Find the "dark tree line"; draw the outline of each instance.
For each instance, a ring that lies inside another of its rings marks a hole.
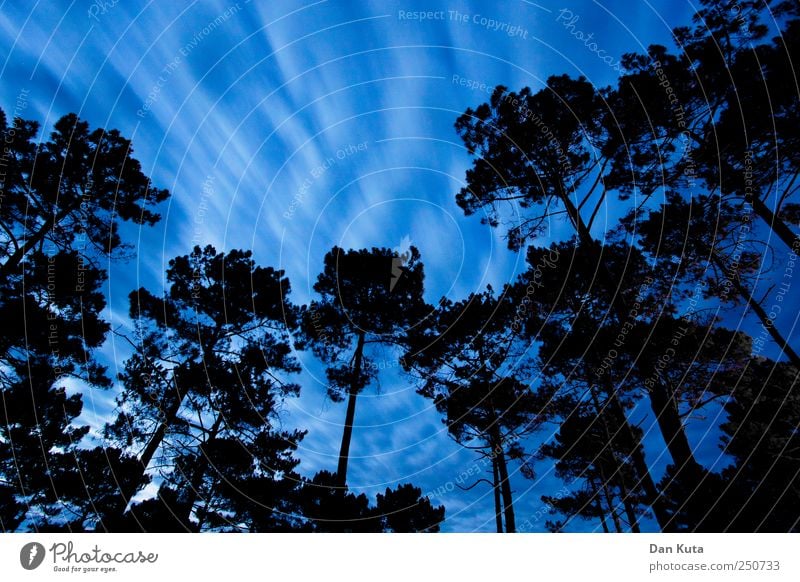
[[[37,124],[16,118],[10,127],[0,115],[0,140],[8,145],[4,155],[0,316],[4,324],[0,370],[0,527],[4,531],[439,531],[445,508],[433,506],[413,484],[402,484],[377,495],[374,505],[364,494],[349,493],[346,482],[347,455],[357,394],[370,382],[364,343],[390,341],[410,318],[420,314],[423,276],[418,254],[389,297],[388,286],[393,254],[384,248],[358,252],[336,272],[341,249],[332,249],[317,285],[321,302],[302,308],[289,302],[290,284],[282,271],[256,265],[249,251],[218,252],[209,246],[171,260],[166,275],[168,288],[162,297],[140,288],[130,294],[131,331],[118,333],[131,351],[119,374],[116,407],[99,440],[77,421],[89,390],[109,390],[114,382],[95,354],[111,332],[101,313],[106,306],[103,285],[107,276],[98,259],[125,260],[127,247],[118,233],[120,219],[153,225],[161,217],[152,209],[170,195],[153,187],[132,155],[131,144],[115,131],[89,130],[88,125],[71,114],[58,121],[49,141],[36,146]],[[338,472],[320,472],[310,480],[299,475],[295,453],[306,432],[281,430],[279,414],[283,401],[298,395],[301,387],[292,379],[301,369],[293,354],[295,345],[311,345],[328,363],[332,398],[346,394],[350,400]],[[324,341],[309,331],[321,315],[332,336]],[[343,277],[348,293],[346,302],[335,291]],[[355,346],[355,356],[344,366],[347,350]]]
[[[637,531],[642,514],[652,515],[661,530],[790,531],[800,527],[796,501],[800,486],[800,465],[796,462],[798,358],[788,337],[778,329],[770,303],[788,300],[785,289],[798,248],[796,195],[798,191],[797,122],[800,100],[792,63],[796,61],[800,10],[795,2],[704,0],[692,26],[674,30],[677,52],[651,45],[646,55],[625,55],[625,72],[614,87],[595,89],[585,78],[551,77],[540,91],[496,89],[490,101],[462,115],[455,126],[475,161],[456,200],[467,215],[481,211],[493,227],[506,227],[510,248],[526,249],[532,270],[551,249],[534,245],[550,217],[564,216],[575,232],[571,240],[555,242],[565,260],[554,268],[534,270],[542,284],[530,297],[525,330],[530,341],[538,344],[538,365],[545,379],[536,389],[553,403],[549,411],[561,419],[555,440],[537,449],[535,457],[555,459],[557,473],[579,483],[571,495],[547,501],[564,518],[550,523],[554,530],[564,529],[576,517],[599,520],[606,529]],[[702,464],[686,427],[715,406],[722,408],[720,453],[731,465],[720,473]],[[653,476],[641,432],[628,411],[645,402],[671,465],[659,481]],[[764,341],[724,326],[741,316],[766,333],[785,361],[766,359],[755,343]],[[618,225],[597,225],[602,207],[630,208]],[[783,293],[755,288],[759,279],[782,284]],[[781,400],[771,419],[757,402]],[[773,17],[781,34],[770,38],[767,24]],[[757,456],[764,478],[751,472]],[[519,215],[506,211],[510,203],[520,208]]]
[[[489,101],[459,116],[455,128],[474,160],[456,201],[467,215],[481,212],[491,227],[504,229],[511,249],[525,253],[527,270],[498,291],[490,287],[465,297],[426,303],[423,258],[413,246],[404,258],[385,248],[350,250],[335,247],[325,255],[310,305],[294,305],[285,272],[256,264],[249,251],[197,247],[170,261],[162,296],[142,288],[129,294],[131,330],[116,331],[130,352],[114,379],[96,353],[112,332],[101,314],[106,306],[102,260],[125,261],[129,248],[120,233],[121,220],[149,226],[160,220],[156,207],[170,196],[144,176],[128,141],[115,131],[93,130],[72,114],[58,121],[48,141],[36,145],[37,123],[0,116],[0,143],[4,143],[0,236],[0,529],[7,531],[238,531],[399,532],[438,531],[446,513],[411,483],[369,497],[352,491],[348,476],[359,395],[377,383],[376,348],[391,351],[420,395],[431,400],[453,440],[489,462],[487,472],[462,488],[486,487],[497,532],[515,532],[523,521],[513,484],[551,470],[567,484],[566,494],[538,491],[551,514],[545,527],[564,532],[581,519],[604,531],[798,531],[800,527],[800,362],[788,332],[778,327],[775,304],[795,312],[791,265],[799,248],[800,96],[796,90],[800,10],[795,2],[704,0],[692,26],[675,29],[676,51],[659,45],[623,58],[624,72],[614,86],[597,89],[585,79],[554,75],[540,90],[496,88]],[[346,403],[337,467],[307,477],[300,474],[298,452],[306,432],[282,428],[281,407],[299,393],[297,350],[310,350],[326,367],[329,399]],[[86,394],[115,387],[116,405],[100,436],[78,422]],[[573,228],[563,240],[541,240],[554,216]],[[606,206],[620,218],[611,224],[599,224]],[[701,449],[694,429],[706,430]]]

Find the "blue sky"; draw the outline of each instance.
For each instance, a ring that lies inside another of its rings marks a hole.
[[[0,107],[11,113],[20,91],[28,91],[23,117],[40,121],[47,132],[62,114],[76,112],[94,126],[116,128],[133,140],[135,155],[156,184],[173,192],[159,225],[146,229],[126,228],[128,240],[137,241],[134,260],[109,266],[109,317],[114,327],[127,325],[127,293],[138,286],[161,291],[166,262],[200,242],[214,244],[218,249],[251,248],[258,263],[286,269],[296,303],[308,302],[324,253],[332,247],[397,247],[406,237],[420,249],[425,264],[427,299],[461,298],[490,284],[497,288],[523,269],[523,256],[508,251],[501,233],[480,224],[479,216],[465,217],[453,199],[471,162],[452,126],[458,114],[485,101],[495,84],[538,90],[550,74],[584,75],[598,87],[612,83],[618,73],[570,31],[580,30],[616,61],[625,52],[642,51],[649,43],[669,44],[671,27],[687,23],[696,6],[684,1],[540,2],[366,2],[328,1],[84,2],[0,2]],[[349,479],[354,488],[371,494],[411,480],[427,492],[444,486],[449,531],[490,531],[494,528],[490,492],[479,486],[465,494],[446,486],[477,462],[474,456],[448,439],[439,416],[392,363],[393,353],[372,353],[376,362],[387,361],[378,386],[359,399]],[[325,399],[324,374],[310,356],[303,356],[302,397],[285,405],[284,423],[310,429],[299,452],[303,474],[335,467],[345,407]],[[518,520],[533,531],[544,531],[541,495],[554,493],[564,486],[543,463],[534,481],[513,476]],[[114,393],[85,394],[85,421],[100,424]],[[109,341],[103,350],[109,361],[120,363],[127,352],[122,344]],[[420,21],[407,16],[418,10],[435,12],[435,19]],[[556,238],[566,227],[555,219],[550,226]],[[652,458],[658,466],[658,443],[651,439]]]

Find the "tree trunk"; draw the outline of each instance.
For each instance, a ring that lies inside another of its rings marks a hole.
[[[500,435],[499,427],[495,423],[490,430],[493,446],[492,451],[497,464],[503,503],[505,522],[505,529],[506,533],[516,533],[516,529],[512,495],[505,456]]]
[[[622,529],[617,512],[615,511],[614,506],[613,499],[608,490],[608,483],[603,470],[600,466],[600,472],[601,480],[600,487],[605,498],[607,506],[617,533],[621,533]]]
[[[630,494],[625,483],[624,475],[620,474],[619,482],[620,492],[627,520],[630,527],[630,533],[640,533],[640,529],[638,523],[638,519],[635,511],[635,507],[631,501]]]
[[[695,457],[686,437],[684,428],[676,406],[668,406],[673,400],[667,387],[661,382],[656,382],[650,392],[651,409],[656,413],[659,427],[675,466],[684,468],[686,477],[699,479],[703,474],[701,468]],[[591,249],[595,248],[595,242],[575,206],[566,194],[562,194],[560,198],[577,231],[580,241]],[[599,254],[596,256],[598,267],[598,275],[610,291],[618,288],[622,275],[621,273],[615,275],[610,272]],[[628,319],[628,308],[621,292],[611,300],[611,309],[620,324]],[[691,488],[699,487],[699,480],[691,484]],[[636,359],[637,365],[641,365],[640,360]],[[643,376],[649,376],[646,372]]]
[[[126,504],[130,502],[130,498],[133,497],[143,484],[147,469],[153,458],[156,452],[162,443],[168,429],[175,422],[182,403],[184,394],[180,394],[179,399],[167,412],[164,419],[150,438],[140,457],[141,473],[136,482],[129,487],[130,491],[124,496]]]
[[[164,418],[151,436],[139,458],[141,469],[138,475],[130,483],[120,486],[120,494],[121,500],[116,509],[111,514],[107,514],[104,518],[118,518],[125,515],[128,511],[131,498],[144,486],[147,469],[164,438],[168,429],[176,419],[186,393],[186,391],[179,388],[177,400],[165,414]]]
[[[639,520],[636,516],[636,509],[631,501],[630,495],[625,487],[625,479],[620,479],[622,486],[620,493],[622,496],[622,504],[625,509],[625,516],[631,529],[631,533],[641,533],[639,526]]]
[[[687,484],[692,491],[699,486],[704,470],[695,459],[693,451],[687,437],[675,400],[664,388],[663,383],[655,383],[649,392],[651,408],[676,468],[676,474],[687,480]]]
[[[609,450],[616,466],[616,470],[618,486],[622,495],[622,501],[625,506],[625,510],[632,532],[639,533],[639,526],[634,517],[632,522],[631,518],[637,514],[633,510],[622,470],[622,465],[617,458],[606,415],[601,412],[600,400],[597,396],[596,386],[592,385],[589,389],[595,409],[603,420],[603,428],[605,432]],[[626,433],[637,448],[641,446],[641,441],[635,438],[627,417],[619,412],[623,408],[616,399],[617,395],[612,384],[608,383],[607,387],[611,396],[615,401],[616,407],[612,406],[612,410],[624,426]],[[645,479],[640,479],[640,485],[646,496],[652,499],[658,498],[658,493],[648,470]],[[643,457],[639,462],[647,467]],[[659,523],[661,526],[661,520],[657,517]]]
[[[344,490],[346,483],[349,456],[349,452],[353,428],[357,395],[358,395],[365,338],[365,334],[363,331],[358,333],[358,341],[354,359],[353,378],[353,382],[348,392],[348,403],[340,451],[336,476],[336,486]]]
[[[594,497],[596,504],[596,510],[598,513],[604,533],[609,533],[609,529],[607,523],[605,512],[602,505],[599,493],[599,489],[594,479],[590,478],[588,482],[595,493]]]
[[[633,466],[639,478],[639,485],[644,495],[646,503],[651,507],[662,532],[671,532],[675,531],[671,518],[665,504],[665,500],[656,486],[649,469],[641,441],[636,436],[628,421],[621,404],[620,404],[612,385],[608,395],[608,402],[614,413],[620,420],[625,431],[633,446],[630,455]]]
[[[495,510],[495,517],[497,533],[503,533],[502,511],[501,506],[498,470],[496,458],[493,455],[492,460],[493,482],[493,494]]]
[[[755,214],[762,219],[776,236],[782,240],[787,247],[796,253],[800,250],[800,236],[792,231],[786,223],[778,217],[773,212],[759,197],[754,195],[745,197],[747,201],[751,203]]]
[[[760,303],[753,298],[752,293],[747,290],[735,273],[729,273],[722,261],[716,254],[712,252],[711,256],[714,263],[721,272],[727,273],[737,292],[746,302],[761,321],[764,327],[772,337],[773,339],[794,366],[800,369],[800,358],[787,341],[777,329]]]

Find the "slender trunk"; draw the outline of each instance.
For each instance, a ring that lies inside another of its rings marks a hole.
[[[498,471],[497,462],[495,457],[492,457],[493,485],[493,492],[495,511],[496,528],[498,533],[503,533],[502,511],[501,507],[500,490]]]
[[[612,476],[616,479],[620,474],[621,469],[614,453],[614,444],[610,429],[609,429],[606,415],[602,413],[594,386],[591,386],[590,391],[595,409],[602,420],[605,437],[605,445],[604,450],[612,459]],[[597,466],[600,472],[601,481],[600,485],[603,493],[606,499],[606,503],[615,527],[618,533],[622,531],[618,516],[614,509],[613,498],[608,491],[608,485],[609,481],[606,476],[603,466],[603,458],[599,455]],[[626,418],[623,422],[627,422]]]
[[[619,484],[620,492],[627,520],[630,527],[631,533],[640,533],[640,530],[634,504],[632,503],[630,494],[625,482],[624,476],[620,474]]]
[[[622,528],[617,513],[614,508],[613,499],[608,490],[608,481],[607,481],[602,467],[600,467],[600,472],[601,480],[600,487],[606,500],[606,504],[608,508],[615,528],[618,534],[622,532]]]
[[[777,329],[760,303],[753,298],[752,293],[747,290],[735,273],[731,273],[729,276],[737,292],[746,302],[761,321],[764,327],[772,337],[773,339],[794,366],[800,368],[800,358],[787,341]],[[724,273],[728,272],[724,264],[716,254],[712,253],[712,260],[719,270]]]
[[[349,390],[348,403],[340,451],[336,476],[336,486],[343,490],[346,486],[346,481],[350,446],[353,428],[356,403],[359,387],[365,337],[364,332],[359,332],[357,345],[354,359],[353,376],[353,381]]]
[[[774,212],[757,196],[747,196],[746,200],[751,203],[755,214],[761,218],[767,225],[784,243],[787,247],[797,253],[800,249],[800,236],[792,231],[786,223],[774,214]]]
[[[501,488],[503,500],[505,521],[505,531],[508,533],[515,533],[516,529],[511,488],[504,453],[501,448],[498,454],[498,469],[501,482]]]
[[[596,510],[600,519],[604,534],[605,533],[609,533],[609,529],[607,523],[605,511],[602,505],[597,484],[593,478],[589,478],[589,483],[595,493],[594,497],[596,504]]]
[[[512,494],[505,456],[500,435],[499,427],[495,423],[490,430],[493,447],[493,451],[497,465],[500,482],[504,512],[505,522],[505,531],[508,533],[516,533],[516,529]]]
[[[590,392],[595,409],[602,419],[610,451],[617,467],[618,483],[623,496],[623,501],[632,531],[638,534],[639,530],[638,524],[635,519],[631,522],[631,515],[635,516],[624,479],[621,463],[617,459],[613,447],[613,441],[607,420],[607,416],[603,414],[595,386],[590,386]],[[625,415],[620,413],[622,408],[617,399],[613,386],[609,382],[609,398],[613,398],[612,409],[616,414],[634,445],[636,451],[641,452],[641,440],[636,438]],[[648,499],[656,500],[660,498],[648,470],[645,477],[640,477],[640,485]],[[639,461],[639,465],[647,467],[643,456]],[[658,522],[663,526],[661,519],[657,517]],[[665,514],[662,518],[667,519]],[[655,513],[657,508],[653,507]],[[659,508],[659,512],[664,512]]]
[[[665,441],[674,465],[681,469],[681,474],[690,490],[698,490],[702,484],[703,472],[690,447],[680,415],[668,388],[661,382],[656,382],[649,392],[651,408],[656,415],[659,428]],[[634,439],[632,458],[644,491],[663,531],[674,531],[669,514],[650,474],[639,439]],[[595,242],[578,211],[566,193],[562,193],[560,199],[572,221],[578,234],[579,240],[591,250],[595,248]],[[609,293],[618,288],[623,273],[612,274],[598,252],[597,257],[598,277],[608,287]],[[611,309],[620,323],[627,320],[629,313],[624,297],[619,292],[611,303]],[[611,401],[618,408],[621,419],[627,418],[612,389],[609,393]],[[629,424],[624,423],[632,438],[633,432]],[[650,371],[639,370],[645,372],[642,376],[648,376]],[[638,359],[636,365],[641,365]]]

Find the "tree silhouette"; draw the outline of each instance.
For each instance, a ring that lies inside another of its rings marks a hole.
[[[611,289],[593,279],[597,267],[590,255],[573,242],[555,246],[563,259],[549,268],[538,268],[554,248],[529,247],[528,262],[532,267],[522,280],[537,284],[532,299],[534,316],[526,323],[526,334],[539,343],[540,374],[554,384],[550,393],[569,391],[576,407],[590,406],[597,410],[609,409],[609,415],[598,416],[609,436],[607,446],[628,459],[636,473],[635,486],[625,486],[651,506],[662,529],[677,527],[661,493],[665,485],[654,482],[645,459],[639,431],[626,420],[626,412],[637,399],[645,398],[657,427],[672,458],[694,458],[694,450],[685,433],[685,419],[714,401],[729,396],[729,390],[721,373],[739,371],[749,358],[751,343],[744,334],[731,332],[714,326],[715,322],[690,312],[681,313],[677,304],[667,300],[674,283],[650,268],[641,252],[622,242],[606,245],[602,250],[611,269],[625,264],[624,274]],[[673,461],[675,475],[691,485],[691,490],[698,500],[703,497],[708,476],[703,467]],[[626,319],[618,320],[613,306],[614,301],[623,301],[632,307]],[[667,398],[663,399],[653,388],[658,385],[668,386]],[[567,414],[587,416],[587,412],[567,410]],[[545,313],[547,318],[535,317],[535,313]]]
[[[203,516],[217,524],[221,521],[219,504],[240,503],[239,496],[255,495],[253,488],[293,489],[298,480],[292,471],[297,462],[290,455],[303,433],[279,431],[271,426],[282,398],[299,393],[299,386],[285,380],[286,375],[300,370],[291,353],[288,334],[296,325],[296,309],[288,303],[289,283],[282,271],[256,266],[249,251],[232,250],[225,255],[208,246],[170,261],[167,278],[170,285],[165,297],[156,297],[144,288],[130,294],[131,316],[136,323],[135,351],[119,376],[124,388],[118,400],[120,412],[115,421],[107,426],[107,434],[123,445],[140,450],[140,477],[135,486],[123,491],[126,501],[146,483],[148,468],[159,449],[167,464],[161,476],[175,488],[173,495],[180,504],[180,522],[187,523],[201,501]],[[259,507],[262,511],[280,510],[278,500],[263,500]],[[264,517],[248,516],[264,527]],[[114,516],[110,516],[109,527],[115,527]]]
[[[732,205],[738,212],[752,213],[770,233],[795,251],[800,247],[797,233],[790,225],[796,221],[798,205],[793,201],[800,187],[797,181],[800,159],[797,155],[800,94],[785,81],[797,78],[792,64],[800,53],[797,40],[800,21],[796,3],[749,0],[734,3],[729,0],[702,0],[692,26],[676,28],[673,32],[679,51],[673,55],[662,45],[649,45],[646,55],[628,54],[622,60],[627,72],[607,96],[610,111],[609,128],[619,123],[616,138],[604,144],[604,154],[613,160],[604,181],[608,186],[630,194],[634,192],[648,196],[665,188],[683,192],[702,184],[712,194]],[[778,24],[781,35],[766,41],[769,20]],[[735,7],[738,17],[730,18]]]
[[[596,242],[591,232],[597,213],[614,181],[606,178],[607,167],[613,167],[617,139],[607,107],[611,90],[596,91],[584,78],[575,80],[562,76],[549,78],[545,88],[535,93],[526,88],[518,93],[509,92],[502,85],[496,89],[488,103],[468,111],[456,121],[456,128],[469,151],[475,158],[466,178],[467,185],[457,194],[457,202],[468,215],[481,209],[488,213],[490,224],[497,226],[507,220],[509,246],[518,248],[540,233],[545,220],[557,212],[565,213],[575,230],[579,253],[573,253],[572,263],[581,265],[582,279],[577,280],[585,287],[575,296],[601,302],[607,307],[603,317],[611,316],[619,327],[637,324],[640,318],[635,299],[642,282],[652,276],[635,249],[629,245],[618,252]],[[705,473],[688,441],[679,408],[675,405],[671,387],[663,377],[653,376],[645,363],[633,357],[631,363],[640,379],[650,378],[646,393],[673,462],[696,489],[700,487]],[[540,206],[541,212],[524,213],[518,218],[502,215],[501,204],[515,201],[523,210]],[[583,219],[582,208],[595,201],[589,221]],[[637,156],[656,165],[649,149]],[[625,200],[630,193],[617,185],[619,196]],[[657,305],[660,299],[651,293],[651,300]]]
[[[21,528],[33,530],[80,531],[90,527],[109,506],[119,503],[118,484],[126,484],[134,471],[133,459],[114,447],[93,447],[85,438],[90,428],[75,423],[82,410],[82,391],[108,388],[111,384],[104,367],[97,362],[93,351],[103,343],[109,328],[100,315],[107,305],[102,290],[107,274],[95,263],[98,255],[115,258],[124,246],[118,233],[119,219],[153,225],[160,217],[145,206],[166,200],[169,192],[153,188],[132,156],[131,144],[116,131],[89,130],[88,125],[71,113],[57,122],[49,141],[38,143],[38,123],[15,118],[10,124],[0,109],[0,132],[4,145],[0,222],[0,319],[5,325],[0,347],[0,417],[0,528],[7,530]]]
[[[423,532],[434,533],[439,531],[440,525],[444,520],[445,510],[444,505],[434,508],[427,497],[421,497],[421,490],[410,484],[403,484],[394,489],[387,488],[383,494],[378,493],[375,512],[381,522],[383,531],[393,533],[412,533]]]
[[[698,196],[688,201],[673,193],[658,210],[650,210],[644,220],[637,220],[633,213],[624,219],[627,229],[638,236],[641,247],[653,260],[665,263],[665,270],[671,270],[678,282],[702,288],[702,299],[716,298],[723,303],[743,303],[754,313],[782,351],[796,367],[800,365],[800,358],[777,328],[760,301],[753,296],[759,279],[767,275],[762,258],[769,254],[769,246],[752,234],[749,215],[738,215],[729,204],[717,198]]]
[[[0,283],[0,317],[5,325],[0,347],[0,418],[0,485],[3,529],[23,528],[42,530],[64,527],[81,530],[115,493],[114,488],[92,480],[90,485],[82,485],[76,478],[76,469],[92,475],[108,475],[108,471],[117,469],[120,479],[126,479],[129,461],[116,450],[90,450],[78,446],[90,428],[73,423],[83,408],[81,393],[67,393],[67,388],[106,389],[111,385],[104,368],[93,360],[92,351],[104,341],[108,326],[99,316],[106,303],[100,289],[105,279],[105,272],[85,262],[76,252],[62,251],[49,255],[35,251],[21,267],[21,272],[12,274]]]
[[[566,516],[566,520],[549,523],[553,531],[565,531],[573,517],[600,521],[604,530],[640,532],[639,519],[646,513],[642,506],[649,504],[635,467],[629,460],[633,455],[633,449],[640,445],[642,436],[639,428],[627,427],[627,418],[621,417],[606,399],[601,402],[601,395],[593,389],[589,404],[575,399],[558,397],[559,402],[552,402],[551,406],[562,410],[563,421],[553,443],[544,443],[539,451],[541,455],[556,459],[556,475],[574,485],[570,493],[556,497],[544,495],[541,499],[554,510]]]
[[[303,514],[314,532],[340,533],[349,532],[371,533],[388,532],[393,533],[438,532],[441,524],[444,520],[445,510],[444,506],[434,507],[426,497],[422,497],[420,489],[410,484],[401,484],[395,489],[386,488],[383,494],[378,493],[375,506],[371,506],[365,494],[356,495],[340,488],[335,474],[324,470],[315,475],[311,481],[305,481],[300,494],[300,502]]]
[[[432,317],[406,335],[407,352],[403,359],[406,370],[414,370],[421,376],[422,384],[419,392],[434,401],[438,411],[442,413],[450,434],[463,446],[478,451],[492,461],[492,484],[496,503],[495,512],[498,532],[503,532],[503,517],[505,532],[516,532],[516,523],[507,460],[513,458],[523,461],[523,472],[530,476],[532,472],[520,442],[540,425],[544,408],[524,380],[530,370],[526,358],[527,345],[520,341],[519,330],[509,326],[520,298],[512,287],[506,287],[498,298],[491,289],[456,303],[443,299]],[[498,505],[502,495],[502,515]]]
[[[411,246],[408,257],[402,258],[389,249],[379,248],[346,251],[335,246],[324,258],[324,268],[313,287],[320,298],[312,302],[303,316],[305,333],[315,353],[327,364],[328,393],[332,400],[341,401],[346,397],[348,402],[336,475],[336,487],[345,488],[357,397],[370,383],[377,372],[377,367],[366,365],[367,357],[365,346],[372,344],[392,345],[398,343],[400,334],[424,318],[429,309],[422,300],[424,272],[418,250]]]
[[[723,433],[721,448],[734,462],[725,468],[714,483],[715,495],[707,501],[703,509],[701,525],[704,530],[718,532],[797,532],[800,528],[800,513],[795,500],[800,487],[800,463],[795,453],[798,445],[797,425],[800,420],[800,408],[797,395],[798,369],[787,363],[776,362],[763,358],[753,358],[745,370],[727,376],[733,396],[725,405],[727,419],[721,426]],[[686,520],[685,507],[675,507],[677,520]]]
[[[19,273],[21,262],[35,250],[42,250],[45,245],[61,251],[75,250],[87,258],[97,254],[110,255],[124,247],[118,232],[120,219],[151,225],[160,219],[160,215],[147,208],[169,198],[169,191],[154,188],[148,178],[142,174],[140,162],[131,157],[133,150],[130,141],[121,136],[117,130],[91,129],[73,113],[62,117],[55,125],[49,141],[37,144],[38,123],[15,118],[9,127],[5,113],[0,110],[0,133],[9,153],[3,158],[8,161],[3,188],[3,202],[0,217],[0,278],[5,279],[13,273]]]

